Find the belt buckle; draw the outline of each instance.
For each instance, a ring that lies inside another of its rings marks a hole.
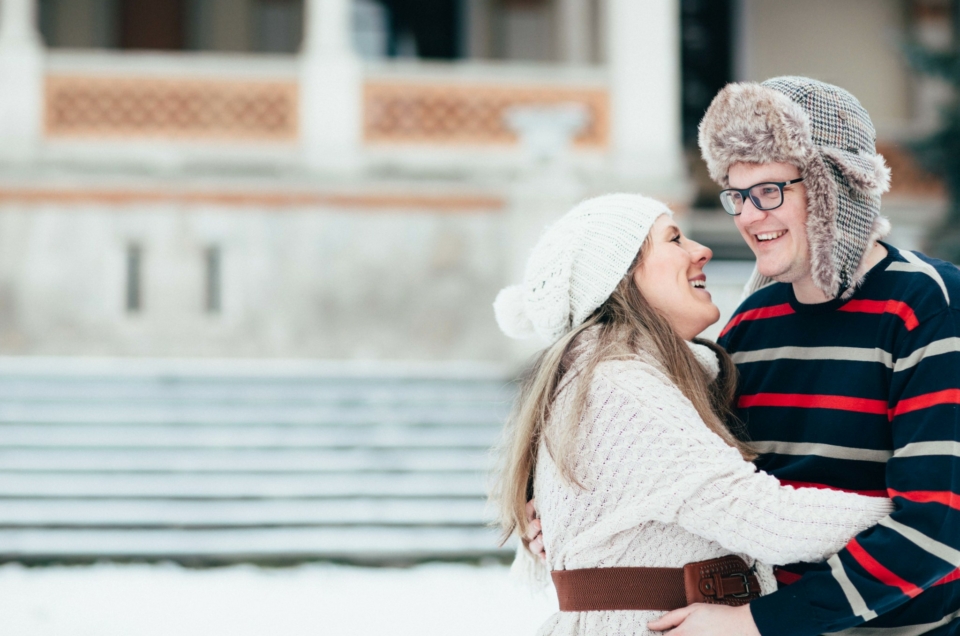
[[[730,573],[730,577],[741,577],[744,588],[744,592],[737,594],[735,593],[730,595],[734,598],[746,598],[750,596],[751,592],[748,578],[746,574],[741,572]]]

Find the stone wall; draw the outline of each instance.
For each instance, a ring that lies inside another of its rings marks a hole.
[[[324,208],[238,209],[145,204],[114,207],[95,204],[67,205],[18,203],[0,207],[0,353],[169,356],[267,356],[348,359],[501,359],[508,345],[497,330],[489,304],[505,279],[504,212],[447,213]],[[127,310],[127,251],[132,245],[141,248],[141,310]],[[207,250],[212,246],[220,249],[220,311],[207,311]]]

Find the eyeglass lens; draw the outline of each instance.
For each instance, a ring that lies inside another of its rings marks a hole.
[[[777,208],[782,202],[782,189],[774,184],[768,183],[753,186],[748,193],[752,203],[758,210],[768,210]],[[742,213],[743,199],[741,191],[728,190],[721,193],[721,201],[724,208],[729,212],[736,214]]]

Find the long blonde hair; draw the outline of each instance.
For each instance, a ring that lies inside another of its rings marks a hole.
[[[572,448],[586,403],[592,376],[598,364],[606,360],[629,358],[643,347],[663,364],[669,377],[691,402],[706,425],[750,461],[757,455],[733,433],[726,422],[737,425],[731,409],[736,386],[736,369],[731,359],[717,344],[704,340],[694,340],[716,351],[720,362],[720,372],[715,380],[711,380],[685,342],[662,315],[647,302],[633,280],[633,273],[648,249],[648,238],[628,273],[611,295],[589,318],[542,352],[522,378],[519,395],[505,429],[500,451],[500,464],[492,494],[504,543],[515,531],[522,537],[527,531],[526,503],[533,496],[532,487],[539,446],[542,440],[563,477],[572,483],[578,484],[573,472]],[[578,385],[572,411],[546,429],[552,406],[562,379],[572,366],[577,355],[589,356],[578,367]],[[576,345],[581,333],[598,326],[596,346],[583,353],[578,352]]]

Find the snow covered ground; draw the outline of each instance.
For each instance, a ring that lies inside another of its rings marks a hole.
[[[533,636],[540,624],[557,608],[551,589],[535,593],[508,577],[508,568],[501,565],[428,564],[407,569],[365,568],[329,565],[307,565],[280,570],[243,566],[194,571],[171,564],[100,564],[91,566],[26,568],[18,565],[0,566],[0,633],[4,636],[249,636]]]

